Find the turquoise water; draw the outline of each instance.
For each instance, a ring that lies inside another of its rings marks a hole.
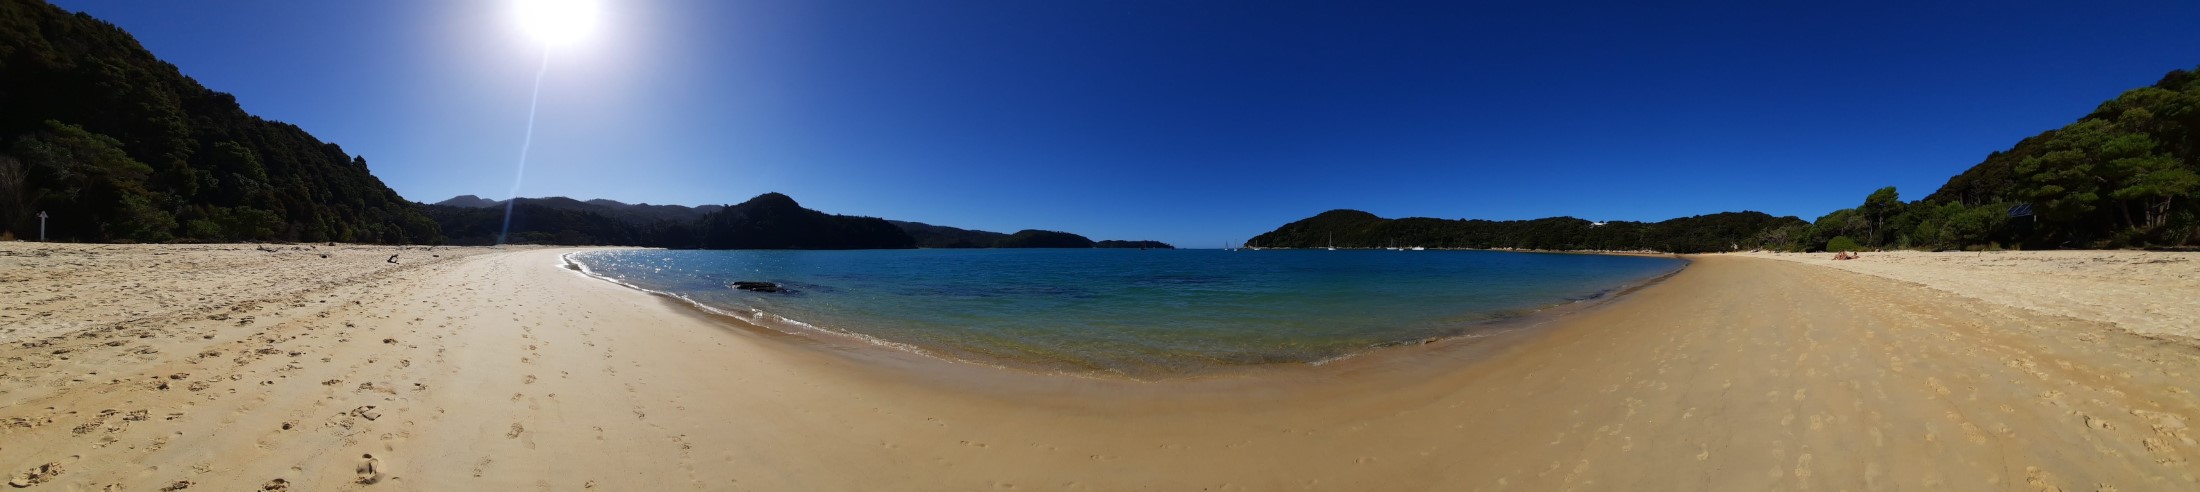
[[[593,273],[651,290],[678,295],[710,307],[780,328],[828,330],[963,360],[1142,376],[1198,373],[1228,366],[1317,362],[1386,345],[1465,334],[1490,321],[1601,295],[1681,268],[1680,259],[1471,251],[1307,250],[1262,251],[1061,249],[1055,250],[689,251],[640,250],[588,252],[571,256]],[[733,281],[774,281],[794,291],[772,294],[730,289]]]

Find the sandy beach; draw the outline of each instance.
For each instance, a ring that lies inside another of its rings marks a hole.
[[[2195,253],[2132,251],[2058,251],[1928,252],[1896,251],[1866,253],[1859,261],[1834,261],[1829,253],[1751,253],[1747,256],[1778,259],[1836,268],[1910,283],[1991,303],[2082,319],[2105,320],[2138,334],[2181,338],[2200,344],[2200,259]]]
[[[2200,487],[2192,418],[2200,418],[2200,348],[2177,336],[2193,326],[2191,254],[2146,253],[2177,262],[2066,262],[2053,255],[1994,257],[2005,266],[1926,259],[1829,264],[1710,254],[1662,283],[1503,337],[1394,349],[1340,363],[1193,380],[1138,382],[1037,375],[959,364],[754,329],[565,268],[562,249],[405,248],[361,246],[166,246],[0,243],[0,474],[29,490],[1427,490],[2192,490]],[[2076,294],[2017,302],[1990,287]],[[2120,284],[2179,295],[2174,299],[2122,294]]]

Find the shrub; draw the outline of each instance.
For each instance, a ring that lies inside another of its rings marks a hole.
[[[1830,252],[1858,251],[1862,251],[1864,248],[1852,239],[1846,236],[1837,236],[1828,241],[1826,250]]]

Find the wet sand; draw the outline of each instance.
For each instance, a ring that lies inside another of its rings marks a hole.
[[[1401,348],[1318,368],[1296,367],[1240,377],[1141,383],[1037,375],[952,364],[739,327],[656,297],[563,269],[560,249],[421,251],[349,246],[325,259],[310,251],[261,252],[245,247],[60,246],[0,244],[0,473],[35,490],[152,490],[186,484],[194,489],[391,490],[815,490],[1128,489],[1758,490],[1940,488],[1959,490],[2179,490],[2200,488],[2189,421],[2200,414],[2192,383],[2200,373],[2200,350],[2185,342],[2132,335],[2112,321],[2042,313],[1913,284],[1807,264],[1711,255],[1659,284],[1503,339]]]

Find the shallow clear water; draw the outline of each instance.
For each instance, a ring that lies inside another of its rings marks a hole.
[[[1320,361],[1389,344],[1463,334],[1488,321],[1600,295],[1681,268],[1680,259],[1471,251],[1308,250],[1228,251],[1211,250],[1015,249],[1005,250],[738,251],[601,251],[572,255],[592,272],[747,317],[765,313],[819,329],[847,333],[967,360],[1141,375],[1195,373],[1233,365]],[[793,289],[791,293],[767,294],[731,289],[732,281],[772,281]]]

